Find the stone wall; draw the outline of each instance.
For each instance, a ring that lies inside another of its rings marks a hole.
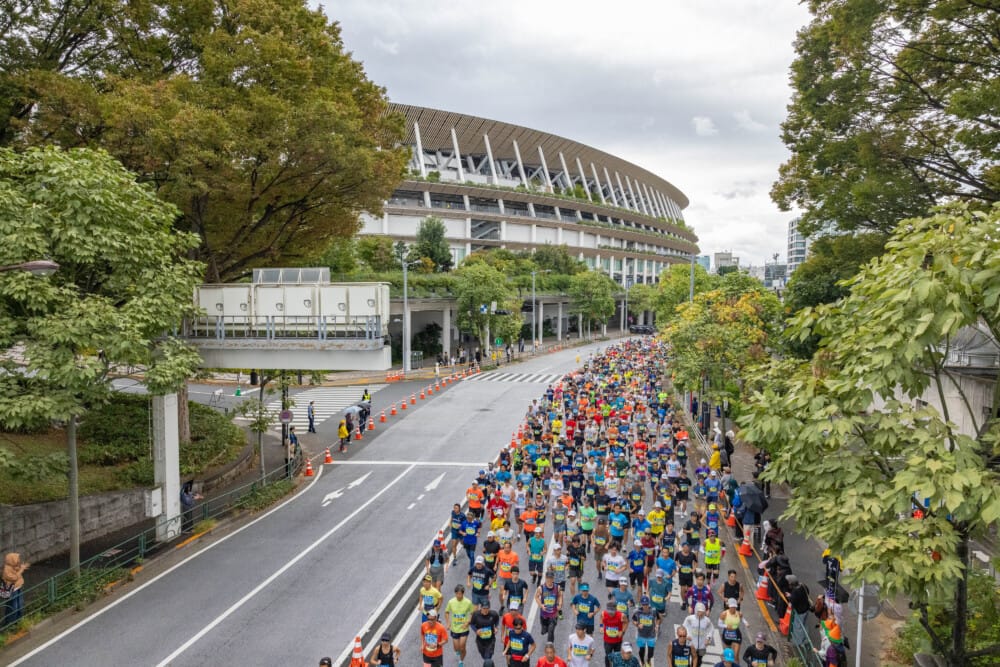
[[[19,506],[0,505],[0,553],[17,550],[28,563],[40,560],[68,551],[69,546],[68,501],[63,500]],[[128,490],[80,497],[81,537],[82,543],[144,521],[144,489]]]

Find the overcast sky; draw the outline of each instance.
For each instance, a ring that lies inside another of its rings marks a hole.
[[[341,23],[346,46],[363,63],[370,78],[386,88],[392,101],[476,115],[551,132],[600,148],[655,172],[680,188],[691,200],[684,216],[699,236],[703,255],[730,249],[746,264],[760,264],[778,251],[785,261],[787,223],[794,215],[779,211],[767,194],[787,153],[778,135],[789,97],[788,73],[796,31],[810,19],[807,10],[792,0],[624,0],[613,1],[511,0],[488,2],[465,0],[321,0],[328,16]]]

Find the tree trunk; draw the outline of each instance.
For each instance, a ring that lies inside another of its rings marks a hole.
[[[191,443],[191,436],[190,415],[188,399],[188,387],[185,382],[178,391],[178,417],[179,439],[181,444]]]
[[[956,549],[956,554],[963,565],[962,576],[957,580],[954,601],[954,623],[953,627],[951,664],[963,667],[968,664],[966,657],[966,645],[968,626],[967,622],[968,604],[969,537],[968,533],[963,526],[960,530],[960,539]]]
[[[68,496],[70,544],[70,568],[76,578],[80,576],[80,527],[79,504],[79,481],[77,447],[77,430],[76,415],[71,415],[66,426],[66,435],[67,453],[69,461],[68,476],[69,491]]]

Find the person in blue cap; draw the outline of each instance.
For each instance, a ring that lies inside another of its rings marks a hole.
[[[576,621],[578,625],[582,625],[589,636],[594,634],[595,623],[594,619],[601,605],[595,596],[591,596],[589,583],[584,582],[579,585],[579,592],[572,599],[571,604],[577,615]]]
[[[715,667],[735,667],[736,663],[736,656],[734,650],[731,648],[727,648],[723,650],[722,661],[716,663]]]

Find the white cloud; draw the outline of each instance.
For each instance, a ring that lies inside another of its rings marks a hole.
[[[768,128],[766,125],[753,119],[749,111],[745,110],[741,110],[732,114],[739,127],[751,132],[760,132]]]
[[[703,137],[712,136],[718,134],[718,129],[711,117],[705,116],[694,116],[691,120],[692,125],[697,135]]]
[[[399,54],[399,43],[396,41],[387,42],[377,37],[373,39],[373,45],[378,49],[394,56]]]

